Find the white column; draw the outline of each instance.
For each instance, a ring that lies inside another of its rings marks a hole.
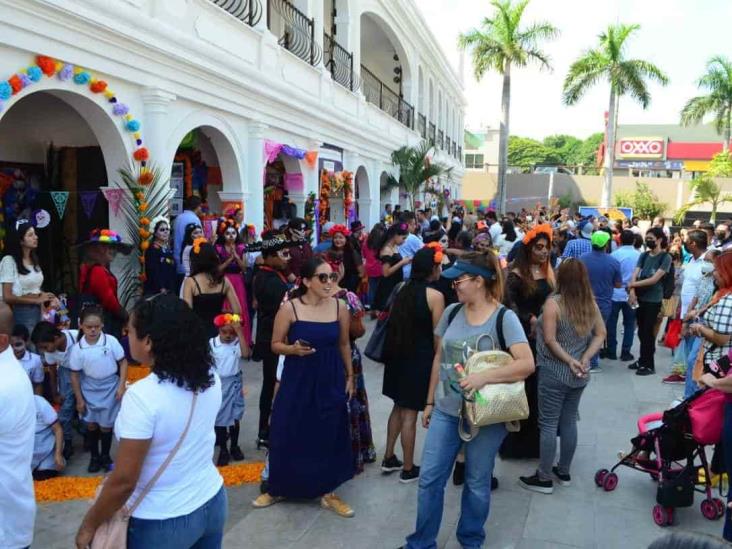
[[[167,136],[166,125],[170,104],[177,99],[175,95],[159,88],[143,88],[141,95],[143,103],[144,119],[141,130],[145,146],[150,152],[153,162],[163,162],[168,152],[166,148]],[[165,175],[169,175],[170,166],[159,166]]]
[[[264,204],[263,187],[263,178],[265,166],[264,151],[264,133],[267,126],[258,122],[251,122],[248,127],[247,146],[247,160],[245,164],[246,176],[246,189],[242,194],[245,201],[245,218],[247,222],[254,224],[258,233],[262,231],[264,215],[263,208]]]
[[[298,215],[304,216],[304,204],[310,192],[315,193],[316,199],[319,198],[319,178],[320,176],[318,167],[319,165],[319,157],[312,168],[308,166],[306,162],[301,162],[301,171],[303,175],[303,180],[304,184],[303,189],[304,193],[302,202],[303,206],[298,209]],[[313,151],[319,151],[322,142],[314,139],[308,143],[308,150]],[[314,227],[317,227],[319,216],[319,211],[314,211]],[[317,230],[314,230],[312,238],[315,244],[316,238]]]

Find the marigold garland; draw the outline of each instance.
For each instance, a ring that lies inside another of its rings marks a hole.
[[[319,209],[320,210],[319,223],[322,227],[328,220],[327,215],[327,211],[329,207],[329,198],[342,193],[344,210],[346,220],[350,219],[350,211],[354,203],[353,196],[353,173],[348,171],[334,172],[323,170],[321,173],[320,196]]]
[[[34,482],[36,502],[47,503],[93,498],[97,489],[103,478],[102,476],[88,477],[70,477],[61,476],[47,480]],[[262,461],[217,467],[224,480],[224,486],[232,487],[259,482],[264,465]]]

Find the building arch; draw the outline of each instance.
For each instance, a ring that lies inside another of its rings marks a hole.
[[[424,115],[426,106],[425,101],[425,86],[424,75],[422,65],[419,65],[418,72],[418,103],[415,107],[419,113]]]
[[[360,165],[356,171],[355,176],[355,187],[357,199],[358,213],[359,218],[365,226],[369,228],[374,221],[370,219],[370,210],[371,200],[369,175],[367,169],[364,165]]]

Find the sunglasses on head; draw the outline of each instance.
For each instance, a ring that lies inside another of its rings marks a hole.
[[[338,273],[332,272],[330,273],[320,273],[315,275],[315,276],[320,282],[324,284],[329,280],[332,282],[336,282],[338,279]]]

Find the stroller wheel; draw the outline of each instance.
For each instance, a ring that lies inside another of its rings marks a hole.
[[[663,527],[672,525],[673,521],[673,508],[667,508],[658,504],[653,507],[652,512],[654,522],[659,526]]]
[[[720,517],[717,505],[713,499],[705,499],[701,501],[700,509],[702,514],[706,519],[711,520],[716,520]]]
[[[718,518],[723,517],[726,511],[726,506],[724,502],[719,498],[713,498],[712,500],[714,503],[717,509],[718,514]]]
[[[602,487],[603,486],[603,482],[605,477],[609,472],[608,470],[603,468],[597,471],[594,478],[595,482],[598,487]]]
[[[619,480],[617,474],[610,472],[604,476],[603,481],[603,487],[605,491],[609,492],[614,490],[617,486]]]

